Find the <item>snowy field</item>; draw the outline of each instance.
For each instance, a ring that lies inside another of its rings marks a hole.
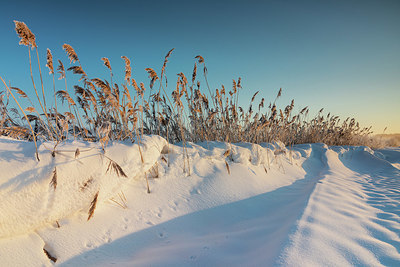
[[[188,145],[190,176],[179,145],[169,147],[162,137],[152,136],[142,139],[141,149],[145,163],[141,163],[138,143],[110,143],[103,156],[99,144],[79,142],[65,142],[58,145],[52,157],[53,143],[42,143],[39,148],[41,162],[34,161],[34,144],[0,137],[0,266],[50,266],[54,264],[44,252],[57,259],[55,265],[68,266],[284,266],[400,266],[400,148],[390,148],[374,151],[366,147],[328,147],[324,144],[298,145],[289,149],[279,143],[255,145],[246,143],[232,144],[213,142]],[[88,221],[88,212],[98,191],[97,204],[92,218]],[[118,164],[127,176],[120,175],[109,165],[113,162]],[[146,174],[151,192],[147,194]],[[74,157],[77,147],[80,153]],[[53,178],[56,171],[56,186]]]

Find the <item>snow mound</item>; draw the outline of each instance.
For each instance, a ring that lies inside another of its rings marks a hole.
[[[74,141],[75,142],[65,142],[57,146],[53,155],[51,155],[55,144],[48,142],[41,144],[39,148],[40,159],[38,163],[32,155],[32,145],[23,141],[16,141],[4,138],[0,138],[0,164],[1,168],[0,191],[0,238],[29,232],[47,223],[51,223],[71,215],[81,210],[87,210],[98,191],[99,192],[97,200],[101,202],[119,191],[122,185],[151,168],[159,158],[160,153],[166,142],[163,138],[154,136],[144,138],[141,148],[144,160],[142,165],[137,144],[121,143],[114,143],[108,146],[104,155],[101,151],[101,147],[97,144]],[[109,163],[116,162],[128,176],[118,175]],[[51,181],[56,174],[56,186]],[[76,148],[80,149],[79,155],[75,156]]]
[[[52,262],[43,252],[44,247],[63,266],[179,266],[186,265],[207,266],[211,265],[256,266],[397,266],[400,261],[400,168],[400,149],[390,148],[375,151],[365,147],[329,147],[323,144],[308,144],[285,147],[282,143],[264,144],[208,142],[187,144],[188,157],[184,156],[182,144],[171,145],[158,136],[143,137],[140,147],[145,163],[141,162],[138,144],[118,142],[108,145],[104,156],[97,144],[81,142],[65,142],[57,146],[55,158],[51,153],[54,144],[48,142],[40,145],[40,162],[35,161],[33,144],[0,137],[0,257],[4,266],[51,266]],[[87,221],[89,207],[99,191],[96,210],[91,220]],[[121,167],[126,177],[109,168],[111,160]],[[126,206],[117,205],[112,199],[122,201],[118,197],[122,192],[126,198]],[[57,172],[57,186],[51,183],[55,168]],[[145,172],[151,191],[148,195]],[[81,153],[75,158],[75,151],[78,146]]]

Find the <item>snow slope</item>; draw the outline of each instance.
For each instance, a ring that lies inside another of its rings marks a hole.
[[[43,246],[63,266],[150,266],[214,265],[255,266],[283,265],[288,266],[395,266],[400,264],[400,148],[395,148],[373,151],[365,147],[328,147],[322,144],[299,145],[289,150],[279,143],[255,145],[245,143],[232,145],[218,142],[191,144],[188,148],[191,175],[185,172],[181,146],[170,145],[170,153],[165,155],[167,141],[155,135],[144,139],[141,148],[145,162],[141,163],[137,144],[115,143],[107,147],[105,155],[120,165],[128,177],[118,177],[113,171],[106,172],[109,160],[100,156],[100,148],[93,144],[80,142],[67,142],[58,146],[55,159],[50,155],[53,144],[45,143],[40,146],[41,162],[34,162],[34,146],[30,143],[0,138],[0,257],[2,266],[49,266],[53,264],[43,252]],[[98,190],[99,198],[93,218],[87,222],[89,205]],[[121,191],[126,196],[128,207],[124,209],[110,199],[120,201]],[[58,182],[56,190],[50,184],[54,167],[57,167]],[[146,193],[145,171],[149,179],[151,194]],[[159,177],[155,178],[154,171],[148,170],[158,165]],[[74,153],[78,146],[82,154],[75,160]],[[230,153],[226,158],[224,154],[228,149]],[[169,158],[170,166],[163,160]],[[229,174],[225,163],[229,164]],[[89,185],[83,186],[91,178]]]

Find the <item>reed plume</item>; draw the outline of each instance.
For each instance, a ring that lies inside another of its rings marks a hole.
[[[105,57],[101,58],[101,59],[106,67],[111,71],[112,71],[109,59]]]
[[[150,80],[151,78],[150,85],[150,89],[152,89],[155,82],[155,81],[159,79],[159,78],[156,72],[151,68],[146,68],[145,70],[148,72],[149,76]]]
[[[20,45],[31,46],[32,48],[36,48],[37,47],[36,43],[35,36],[30,30],[24,22],[22,22],[14,20],[15,25],[15,29],[19,37],[21,38],[19,43]]]
[[[50,49],[47,49],[47,58],[46,56],[47,60],[46,67],[48,67],[49,71],[49,74],[54,74],[53,59],[53,57]]]
[[[125,61],[125,79],[128,84],[132,83],[131,82],[131,74],[132,76],[131,69],[131,65],[130,65],[131,63],[129,59],[125,56],[120,57]]]
[[[66,51],[67,55],[70,60],[70,63],[75,63],[76,61],[80,62],[79,61],[78,57],[74,49],[68,44],[63,44],[62,48]]]
[[[143,82],[138,81],[132,76],[131,61],[125,56],[121,57],[125,62],[124,81],[121,85],[114,83],[111,65],[107,57],[101,58],[102,62],[110,71],[111,80],[100,78],[89,79],[82,67],[75,50],[67,43],[63,47],[71,63],[80,63],[67,69],[80,76],[79,85],[74,85],[75,91],[68,91],[64,64],[60,60],[55,72],[52,52],[47,48],[46,66],[52,74],[56,109],[48,115],[44,95],[44,87],[42,82],[43,103],[36,90],[30,62],[32,82],[43,113],[37,111],[31,103],[26,107],[21,108],[21,112],[28,112],[23,117],[30,126],[32,135],[22,122],[11,121],[9,113],[13,114],[15,110],[0,103],[0,134],[17,136],[30,139],[39,135],[46,139],[59,138],[64,133],[72,131],[80,136],[93,141],[100,141],[105,147],[109,140],[124,140],[128,138],[138,141],[141,159],[144,163],[141,151],[141,137],[146,134],[158,134],[167,138],[168,142],[182,142],[185,168],[187,163],[190,172],[189,157],[186,146],[188,141],[203,141],[250,142],[259,143],[280,140],[290,147],[294,144],[308,142],[324,142],[329,145],[356,144],[364,142],[370,133],[370,128],[363,128],[353,119],[342,121],[336,116],[325,115],[321,109],[313,118],[307,106],[296,114],[293,99],[288,105],[281,107],[275,102],[282,96],[282,87],[268,105],[268,99],[263,97],[259,103],[255,103],[260,91],[254,92],[247,107],[239,104],[239,92],[243,90],[241,77],[232,81],[231,89],[222,87],[211,91],[207,78],[208,72],[204,57],[196,55],[190,85],[184,73],[179,71],[176,87],[171,93],[166,90],[168,86],[166,68],[174,49],[169,50],[164,58],[161,70],[158,74],[153,68],[146,68],[150,81],[150,90],[146,90]],[[28,46],[30,60],[31,60],[30,48],[37,48],[35,36],[23,22],[15,21],[15,26],[21,45]],[[61,79],[65,79],[65,89],[55,92],[54,76],[56,71]],[[8,88],[13,94],[29,100],[28,94],[15,86]],[[69,112],[58,114],[57,103],[68,101]],[[118,167],[110,162],[108,170],[123,176]],[[208,90],[207,95],[200,80],[201,67]],[[135,89],[136,95],[129,94],[130,85]],[[158,93],[152,90],[158,81],[159,85]],[[48,118],[47,123],[42,119],[43,115]],[[57,131],[50,131],[55,124]],[[21,118],[18,113],[17,118]]]

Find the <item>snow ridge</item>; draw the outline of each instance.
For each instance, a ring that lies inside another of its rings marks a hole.
[[[107,147],[106,154],[121,166],[129,178],[119,177],[114,172],[106,172],[108,160],[100,155],[97,145],[80,142],[65,142],[57,149],[63,151],[52,158],[50,151],[53,144],[47,143],[40,146],[41,162],[34,162],[34,151],[30,143],[0,138],[0,215],[0,257],[5,265],[51,266],[51,262],[43,253],[43,247],[58,259],[57,264],[64,266],[103,266],[113,264],[120,266],[180,266],[185,265],[282,266],[394,266],[400,261],[400,169],[400,150],[396,148],[374,151],[364,147],[329,147],[323,144],[307,144],[286,148],[280,143],[255,145],[246,143],[232,144],[217,142],[189,144],[188,150],[192,172],[191,177],[183,172],[182,145],[170,145],[170,155],[160,154],[167,142],[158,136],[144,137],[141,147],[146,163],[141,163],[137,144],[115,143]],[[128,208],[124,210],[108,199],[123,191],[126,196]],[[93,196],[99,190],[99,203],[92,219],[87,222],[87,212]],[[159,171],[158,178],[148,174],[151,194],[147,194],[144,173],[156,165]],[[55,166],[59,175],[56,191],[49,183]],[[82,154],[76,159],[73,154],[77,146]],[[90,186],[83,186],[91,176]],[[60,223],[60,229],[55,224],[55,219]],[[228,175],[226,164],[231,168]],[[164,161],[168,158],[170,166]]]

